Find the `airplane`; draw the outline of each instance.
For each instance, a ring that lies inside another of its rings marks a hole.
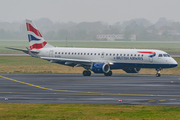
[[[91,76],[91,71],[95,73],[101,73],[105,75],[106,76],[112,76],[112,70],[115,69],[121,69],[125,71],[127,73],[138,73],[140,72],[142,68],[152,68],[156,69],[157,73],[156,72],[156,77],[160,77],[161,75],[160,73],[162,69],[167,68],[172,68],[178,66],[178,64],[170,55],[165,52],[160,50],[146,49],[126,49],[94,48],[82,48],[60,47],[55,47],[46,42],[39,31],[35,24],[30,20],[26,20],[26,25],[28,33],[28,38],[30,46],[30,48],[22,49],[7,47],[5,48],[21,51],[34,57],[40,58],[52,62],[50,63],[55,63],[73,67],[82,67],[86,70],[83,71],[83,76]]]

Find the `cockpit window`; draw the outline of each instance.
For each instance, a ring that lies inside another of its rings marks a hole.
[[[162,57],[162,53],[161,55],[160,53],[158,57]]]
[[[167,54],[163,54],[164,57],[169,57],[171,56]]]

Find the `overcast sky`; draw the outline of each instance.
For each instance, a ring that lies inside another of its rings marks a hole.
[[[161,17],[163,17],[177,21],[180,21],[180,0],[0,0],[0,22],[7,22],[20,21],[26,19],[30,19],[35,20],[44,17],[50,18],[54,22],[58,21],[63,22],[73,21],[74,22],[80,22],[87,21],[85,22],[103,21],[112,24],[117,22],[121,22],[130,20],[136,18],[145,18],[149,20],[154,23]]]

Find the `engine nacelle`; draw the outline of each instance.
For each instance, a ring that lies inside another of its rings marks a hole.
[[[127,68],[123,69],[126,73],[139,73],[141,70],[141,68]]]
[[[92,65],[91,70],[95,73],[108,73],[110,70],[110,65],[107,63],[96,63]]]

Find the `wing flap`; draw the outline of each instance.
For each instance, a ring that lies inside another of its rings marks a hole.
[[[46,57],[39,57],[46,60],[55,60],[62,61],[75,62],[79,62],[92,63],[94,61],[88,60],[74,59],[64,58],[60,58]]]

